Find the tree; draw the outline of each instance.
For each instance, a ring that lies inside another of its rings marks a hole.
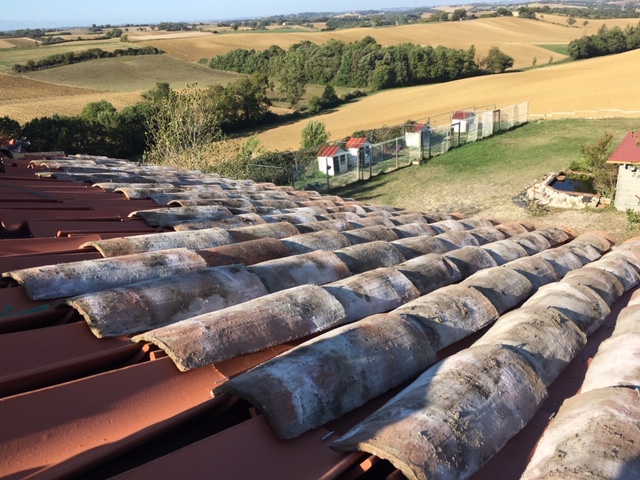
[[[220,129],[220,121],[212,107],[212,102],[207,92],[192,85],[180,93],[172,92],[160,101],[151,105],[151,110],[147,134],[148,148],[144,154],[144,162],[166,165],[175,168],[205,170],[209,168],[208,159],[215,148],[214,143],[222,138],[222,133]]]
[[[451,21],[461,21],[466,19],[467,17],[467,10],[463,8],[459,8],[461,9],[455,9],[451,17]]]
[[[327,131],[323,122],[312,120],[304,127],[301,133],[301,150],[318,150],[322,145],[327,143],[330,137],[330,133]]]
[[[576,19],[574,17],[570,16],[571,17],[568,17],[566,21],[569,26],[573,26],[576,22]]]
[[[532,8],[524,6],[523,6],[518,9],[518,14],[519,18],[536,19],[536,13],[534,9]]]
[[[594,144],[581,146],[581,153],[584,155],[586,168],[594,177],[594,185],[597,191],[607,198],[614,198],[617,180],[617,173],[618,169],[616,164],[610,164],[606,162],[610,156],[611,150],[612,134],[608,132]]]
[[[486,57],[484,57],[479,64],[491,73],[501,73],[513,66],[514,60],[512,57],[500,51],[497,46],[492,46]]]
[[[286,56],[280,59],[279,63],[279,67],[277,71],[277,78],[280,84],[279,88],[279,92],[283,94],[285,99],[291,107],[297,106],[304,95],[306,91],[306,86],[308,81],[308,77],[305,68],[305,63],[303,54],[299,52],[290,52]]]
[[[7,116],[3,116],[5,117],[0,117],[0,135],[3,135],[9,139],[15,138],[19,138],[22,133],[22,129],[19,123],[15,120]]]

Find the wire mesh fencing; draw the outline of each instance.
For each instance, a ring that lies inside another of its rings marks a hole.
[[[322,157],[300,151],[295,164],[291,169],[291,184],[299,189],[310,189],[325,193],[334,188],[369,179],[380,174],[390,172],[444,153],[459,146],[484,139],[502,131],[506,131],[529,121],[529,106],[527,101],[519,104],[498,108],[494,105],[467,108],[429,118],[425,121],[402,125],[397,131],[402,132],[402,136],[375,143],[367,142],[356,149],[349,149],[345,142],[336,142],[331,156]]]

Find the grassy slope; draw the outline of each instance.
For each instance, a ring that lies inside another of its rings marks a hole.
[[[578,119],[537,121],[479,142],[469,144],[432,159],[424,165],[411,167],[375,178],[370,181],[353,185],[331,192],[339,195],[373,203],[394,205],[412,210],[452,212],[457,211],[469,216],[476,215],[507,221],[515,220],[530,221],[540,226],[551,225],[570,227],[579,233],[593,229],[607,230],[619,241],[638,233],[627,230],[625,213],[608,210],[604,212],[556,210],[541,217],[533,215],[513,202],[513,198],[544,178],[548,173],[565,169],[573,162],[580,160],[580,146],[594,143],[608,131],[614,133],[614,147],[630,129],[640,128],[640,119],[579,120]]]

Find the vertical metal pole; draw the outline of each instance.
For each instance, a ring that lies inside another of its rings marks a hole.
[[[395,151],[396,169],[400,168],[399,167],[398,162],[398,138],[396,138],[395,141]]]
[[[325,157],[326,165],[327,184],[327,188],[326,190],[328,194],[330,186],[329,173],[329,164],[328,157]]]

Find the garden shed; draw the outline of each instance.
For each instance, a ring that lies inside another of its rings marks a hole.
[[[411,124],[405,126],[405,142],[407,148],[413,147],[421,149],[423,148],[423,146],[428,144],[428,140],[430,128],[428,124]]]
[[[365,137],[353,137],[347,140],[346,147],[349,153],[349,167],[355,167],[356,165],[365,166],[369,166],[372,159],[372,152],[371,148],[373,144]]]
[[[615,200],[615,206],[617,210],[625,211],[629,209],[640,211],[640,146],[637,145],[640,140],[640,135],[629,132],[609,158],[606,163],[619,164]]]
[[[466,133],[475,121],[475,113],[468,111],[456,111],[452,116],[451,125],[454,130],[459,133]]]
[[[318,158],[318,166],[320,171],[331,176],[347,172],[349,167],[349,153],[340,147],[338,146],[325,146],[320,149],[317,154]]]

